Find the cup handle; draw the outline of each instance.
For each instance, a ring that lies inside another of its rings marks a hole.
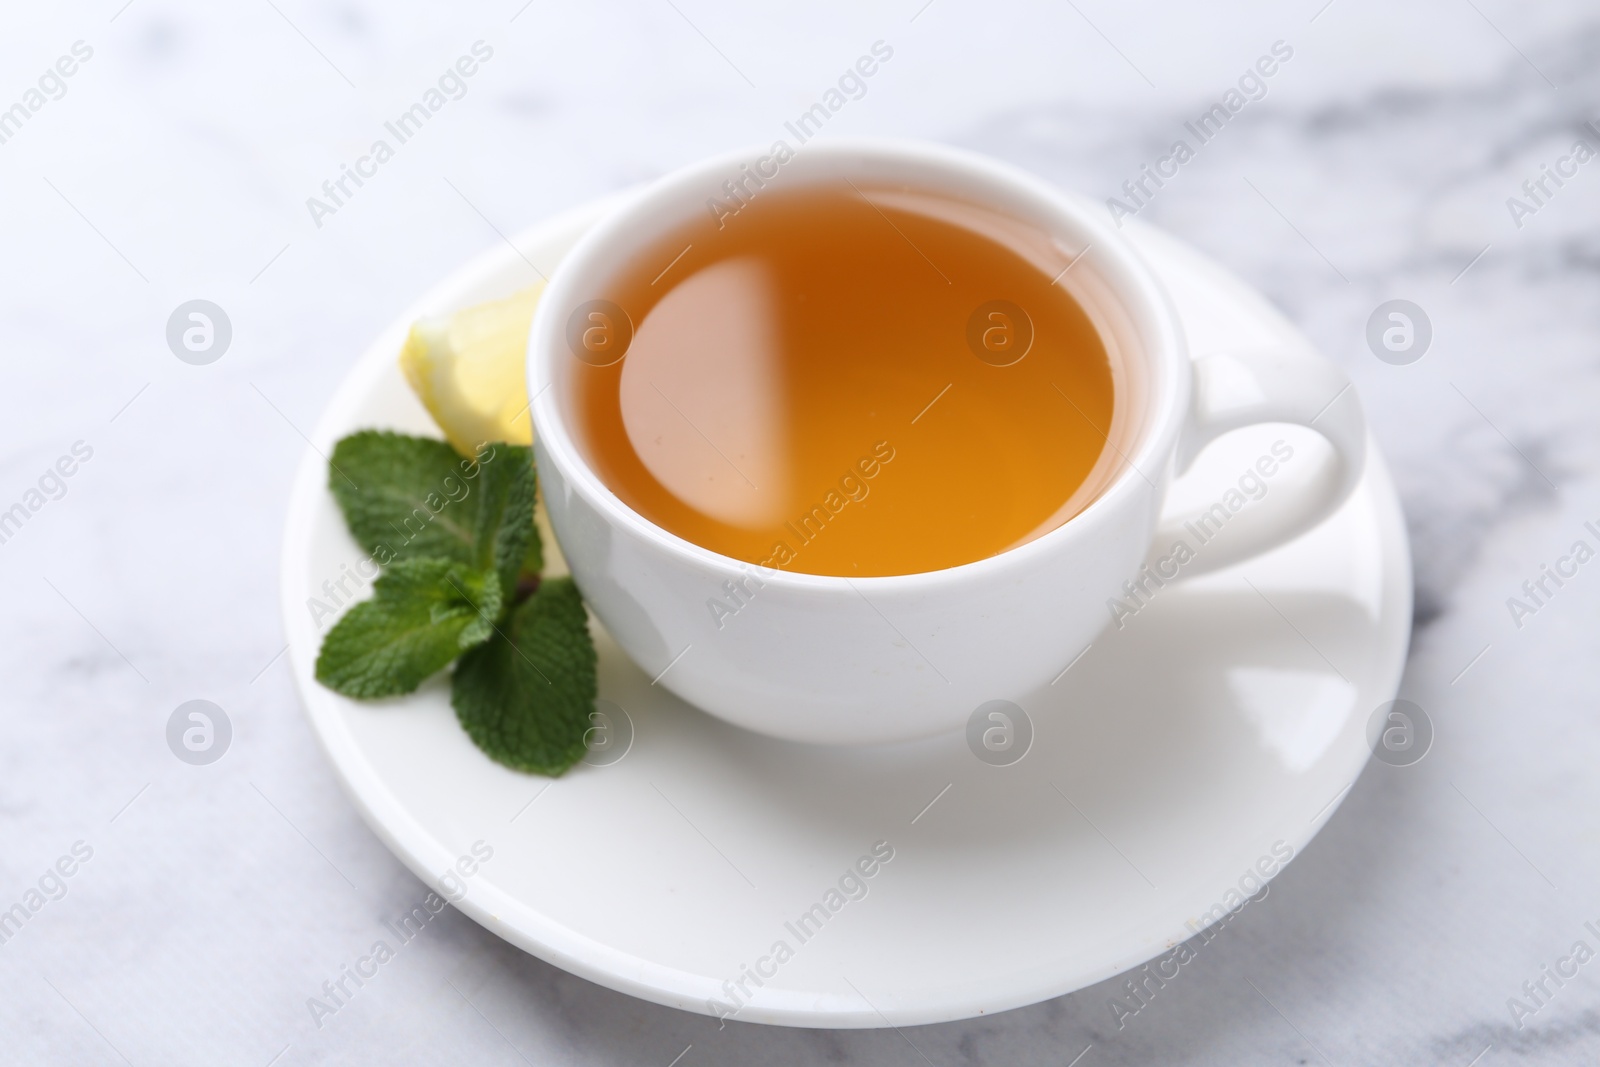
[[[1195,361],[1191,410],[1175,456],[1174,476],[1183,476],[1205,446],[1228,431],[1260,423],[1289,423],[1317,430],[1334,448],[1335,477],[1324,480],[1325,490],[1297,507],[1277,509],[1252,526],[1249,534],[1198,549],[1180,571],[1183,578],[1201,574],[1268,551],[1319,525],[1348,498],[1364,472],[1367,432],[1363,409],[1346,373],[1323,358],[1271,351],[1213,353]],[[1156,557],[1179,540],[1192,545],[1195,539],[1184,525],[1185,516],[1162,516],[1152,548]]]

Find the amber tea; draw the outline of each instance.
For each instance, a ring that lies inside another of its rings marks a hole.
[[[1088,503],[1081,489],[1102,460],[1113,417],[1113,372],[1100,333],[1060,280],[1074,258],[1013,219],[939,195],[841,181],[784,189],[780,179],[752,196],[736,214],[712,213],[673,232],[620,268],[590,309],[575,315],[569,338],[582,357],[573,382],[578,440],[595,472],[620,499],[659,527],[706,548],[749,563],[820,575],[881,576],[938,570],[983,559],[1054,530]]]

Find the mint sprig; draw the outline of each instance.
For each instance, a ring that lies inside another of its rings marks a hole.
[[[374,597],[357,604],[343,616],[325,638],[316,665],[316,678],[325,685],[354,698],[377,698],[412,692],[427,678],[445,667],[465,651],[489,639],[503,604],[500,581],[491,573],[475,571],[447,559],[402,560],[381,573],[374,584]]]
[[[507,508],[532,510],[536,484],[531,448],[503,443],[482,444],[473,457],[462,457],[445,441],[369,429],[340,439],[330,458],[329,485],[356,540],[382,567],[403,558],[446,558],[481,569],[497,569],[518,557],[523,570],[536,575],[542,568],[542,553],[537,530],[531,523],[507,523]],[[507,544],[497,552],[496,541],[503,532]]]
[[[380,431],[362,431],[339,440],[330,458],[329,487],[340,506],[352,536],[382,566],[400,558],[441,558],[469,564],[474,563],[473,544],[477,502],[467,505],[474,482],[465,475],[477,471],[476,460],[461,457],[444,441]]]
[[[463,656],[452,678],[452,702],[460,722],[474,742],[495,760],[516,769],[550,775],[558,774],[585,754],[585,740],[596,695],[596,653],[587,631],[584,607],[575,585],[567,577],[542,582],[536,592],[513,612],[508,625]]]
[[[452,704],[469,736],[492,759],[517,769],[558,776],[583,756],[596,692],[596,657],[580,595],[570,579],[539,580],[544,554],[533,519],[537,482],[530,448],[500,443],[482,445],[473,457],[461,457],[445,442],[384,431],[362,431],[338,441],[330,461],[329,484],[353,536],[382,568],[371,598],[352,607],[325,637],[315,668],[319,682],[352,698],[371,699],[408,693],[459,657],[452,681]]]
[[[536,476],[531,448],[500,443],[490,446],[487,455],[480,449],[477,497],[472,546],[473,566],[496,572],[509,601],[521,574],[537,577],[542,569],[542,547],[533,518],[536,495]]]

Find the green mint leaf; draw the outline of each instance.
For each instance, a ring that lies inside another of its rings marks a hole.
[[[531,448],[498,442],[480,449],[476,512],[473,530],[474,556],[472,562],[477,569],[494,571],[499,576],[505,598],[510,601],[519,575],[524,572],[536,574],[542,569],[542,548],[533,519],[537,482]]]
[[[374,584],[374,596],[352,607],[324,638],[314,671],[319,682],[348,696],[364,699],[413,692],[423,681],[463,653],[489,639],[504,604],[500,583],[494,574],[476,571],[447,559],[403,560],[385,569]]]
[[[520,573],[537,574],[542,568],[542,550],[532,519],[536,486],[531,448],[498,443],[481,445],[476,457],[462,458],[444,441],[383,431],[362,431],[339,440],[330,459],[329,485],[357,542],[383,567],[401,559],[435,558],[453,560],[500,576],[503,595],[508,601]]]
[[[557,776],[583,757],[596,694],[596,655],[579,591],[568,577],[543,581],[532,597],[515,609],[508,622],[484,644],[465,653],[454,671],[451,700],[460,722],[476,745],[494,760],[514,769]]]
[[[329,487],[338,502],[354,539],[383,567],[398,559],[440,558],[475,565],[474,536],[477,505],[472,499],[478,467],[474,459],[464,459],[442,440],[371,430],[348,435],[337,443],[330,459]]]

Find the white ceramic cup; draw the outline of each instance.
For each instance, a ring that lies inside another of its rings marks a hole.
[[[582,595],[622,648],[655,681],[706,712],[755,731],[808,743],[861,744],[910,740],[963,728],[980,704],[1022,696],[1050,682],[1113,620],[1107,604],[1132,581],[1145,590],[1275,547],[1320,523],[1348,496],[1363,471],[1366,431],[1360,404],[1342,371],[1308,352],[1214,353],[1192,362],[1172,302],[1133,248],[1092,209],[1019,170],[976,155],[928,144],[837,139],[806,145],[779,166],[769,151],[736,153],[691,166],[656,181],[606,217],[580,240],[554,274],[531,325],[528,372],[537,459],[551,523]],[[718,200],[729,203],[724,181],[740,179],[745,165],[787,189],[848,178],[864,189],[908,189],[976,204],[1020,222],[1052,244],[1063,263],[1078,260],[1061,282],[1096,323],[1113,365],[1116,408],[1093,500],[1056,530],[991,557],[943,570],[895,576],[850,578],[762,569],[694,544],[648,521],[618,498],[595,474],[573,429],[572,381],[578,359],[569,343],[569,320],[581,305],[599,298],[619,267]],[[1255,518],[1246,536],[1197,557],[1165,578],[1146,567],[1179,535],[1173,519],[1161,519],[1166,487],[1212,439],[1235,428],[1267,422],[1310,426],[1331,442],[1334,468],[1316,491]],[[732,581],[744,604],[732,619],[718,618],[706,605],[727,596]]]

